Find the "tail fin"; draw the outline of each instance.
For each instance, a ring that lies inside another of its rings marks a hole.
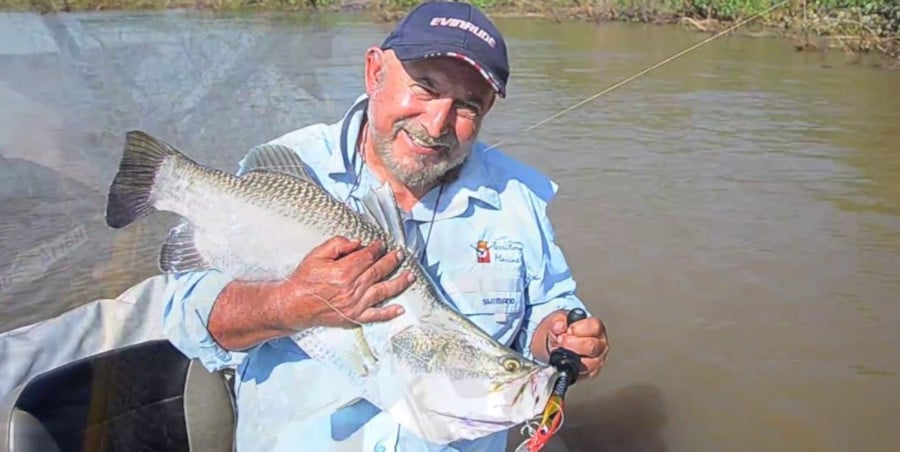
[[[154,187],[156,175],[169,158],[181,154],[175,148],[141,131],[129,131],[126,135],[126,140],[118,171],[109,189],[106,212],[106,221],[108,226],[118,229],[126,226],[140,218],[149,214],[154,210],[149,199]]]

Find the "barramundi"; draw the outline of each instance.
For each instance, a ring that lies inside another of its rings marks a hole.
[[[414,255],[414,246],[406,244],[398,206],[388,183],[368,191],[360,213],[328,193],[315,179],[314,174],[291,148],[277,145],[261,145],[252,149],[244,161],[249,171],[238,175],[203,166],[166,142],[141,131],[129,131],[126,136],[123,154],[108,193],[106,220],[111,228],[122,228],[156,211],[168,211],[181,217],[164,240],[159,257],[159,266],[164,273],[214,269],[242,281],[285,281],[313,248],[335,235],[361,240],[364,245],[380,239],[387,250],[402,250],[404,258],[398,271],[409,270],[417,277],[412,286],[383,304],[403,306],[404,313],[393,320],[345,327],[312,327],[291,336],[309,356],[345,375],[356,389],[338,407],[364,399],[391,415],[395,421],[426,440],[442,444],[481,437],[533,419],[541,413],[560,374],[554,367],[525,359],[521,354],[502,344],[455,310]]]

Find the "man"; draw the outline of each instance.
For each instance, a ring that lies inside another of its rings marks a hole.
[[[369,48],[365,55],[365,93],[338,124],[316,124],[287,134],[272,142],[294,148],[329,193],[357,208],[368,189],[389,181],[404,217],[407,236],[419,236],[422,253],[416,256],[444,290],[457,309],[498,340],[537,360],[547,362],[550,350],[561,345],[583,355],[584,375],[595,376],[604,363],[608,345],[602,322],[593,316],[565,328],[565,315],[570,309],[583,307],[563,255],[555,243],[545,208],[556,186],[534,170],[475,141],[481,124],[497,97],[504,97],[509,72],[504,39],[483,13],[466,3],[430,2],[414,8],[380,47]],[[347,238],[335,237],[312,251],[286,283],[235,283],[216,271],[179,275],[171,285],[166,313],[167,335],[187,356],[199,358],[211,370],[237,365],[238,450],[500,451],[505,449],[506,432],[452,445],[434,445],[415,437],[365,401],[334,411],[331,406],[351,391],[334,372],[310,359],[287,335],[312,325],[344,325],[347,321],[321,300],[325,299],[356,322],[384,321],[402,314],[398,309],[374,307],[380,302],[401,292],[412,283],[406,273],[383,281],[401,262],[395,253],[384,254],[378,243],[363,247]]]

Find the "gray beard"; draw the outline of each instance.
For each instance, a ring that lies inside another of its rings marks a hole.
[[[431,157],[412,155],[415,164],[404,164],[395,158],[391,145],[393,139],[405,125],[402,121],[394,125],[394,133],[389,136],[380,136],[373,131],[373,145],[376,152],[380,157],[389,171],[401,182],[413,190],[423,190],[438,184],[446,174],[462,165],[466,161],[467,153],[459,152],[458,148],[451,151],[446,155],[442,155],[437,162]],[[416,136],[410,127],[405,128],[412,136]]]
[[[446,158],[436,162],[428,162],[424,157],[414,156],[416,164],[411,165],[407,163],[406,165],[395,159],[390,140],[376,139],[375,149],[389,171],[401,182],[412,190],[418,190],[433,186],[440,182],[445,174],[462,164],[464,157],[452,159]]]

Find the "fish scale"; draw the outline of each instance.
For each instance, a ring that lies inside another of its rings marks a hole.
[[[139,131],[128,132],[122,158],[108,194],[106,218],[108,226],[119,229],[158,210],[179,214],[182,221],[169,232],[160,250],[160,268],[166,273],[217,270],[239,281],[284,281],[290,277],[304,257],[314,248],[335,235],[358,239],[365,245],[379,239],[387,250],[403,250],[404,257],[397,271],[409,270],[417,279],[408,289],[382,304],[403,306],[404,314],[388,321],[338,327],[311,327],[289,336],[310,356],[338,376],[350,377],[354,389],[343,394],[345,405],[364,398],[390,415],[394,421],[426,440],[440,444],[474,439],[517,425],[540,414],[559,375],[553,367],[531,361],[497,341],[453,308],[418,260],[411,258],[415,245],[407,245],[397,205],[388,184],[372,189],[363,200],[363,212],[355,211],[322,188],[296,153],[286,146],[264,145],[252,149],[245,158],[246,174],[234,175],[201,165],[163,141]]]

